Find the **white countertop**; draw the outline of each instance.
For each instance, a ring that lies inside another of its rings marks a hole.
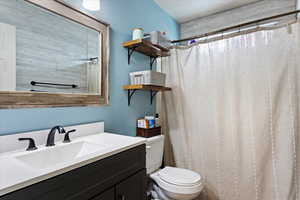
[[[23,150],[8,152],[0,154],[0,196],[4,195],[39,182],[81,167],[94,162],[132,148],[140,145],[145,143],[147,141],[143,138],[124,136],[107,133],[100,133],[98,134],[81,137],[74,139],[71,144],[78,142],[87,142],[95,144],[103,147],[101,151],[97,151],[92,153],[50,166],[46,168],[35,168],[31,166],[27,165],[16,158],[16,157],[29,154],[35,152],[43,151],[48,150],[45,148],[51,148],[62,147],[70,144],[59,143],[58,141],[55,147],[49,147],[41,146],[35,151],[31,152]]]

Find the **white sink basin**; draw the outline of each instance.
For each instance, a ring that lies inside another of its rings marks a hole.
[[[42,150],[34,152],[31,152],[23,155],[19,155],[15,157],[16,159],[29,166],[38,169],[42,169],[52,167],[55,165],[74,160],[93,153],[106,149],[108,147],[102,145],[90,143],[91,142],[79,141],[81,142],[76,142],[59,146],[52,147],[50,148],[46,148]]]

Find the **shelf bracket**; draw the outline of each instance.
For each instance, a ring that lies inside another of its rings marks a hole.
[[[128,105],[129,107],[131,103],[131,99],[134,94],[137,90],[135,89],[133,90],[128,90]]]
[[[130,62],[132,54],[134,53],[137,47],[138,46],[134,46],[136,47],[128,48],[128,65],[130,65]]]
[[[152,71],[153,67],[153,66],[155,62],[157,59],[157,57],[150,57],[150,68]]]
[[[151,102],[150,102],[152,106],[154,98],[155,97],[158,92],[159,91],[156,91],[150,90],[150,96],[151,100],[150,98]]]

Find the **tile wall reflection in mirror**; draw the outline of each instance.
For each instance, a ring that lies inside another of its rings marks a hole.
[[[97,31],[63,17],[27,2],[23,0],[0,0],[0,91],[23,91],[32,92],[65,93],[100,94],[101,82],[101,71],[100,40],[101,34]]]

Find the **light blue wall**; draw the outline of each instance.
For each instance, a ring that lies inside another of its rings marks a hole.
[[[171,39],[177,39],[179,36],[179,27],[177,23],[155,4],[153,0],[101,0],[102,6],[101,11],[94,12],[92,14],[111,24],[111,53],[110,76],[110,106],[100,107],[62,108],[27,109],[5,110],[0,110],[0,135],[9,134],[33,130],[49,128],[57,124],[66,125],[78,124],[99,121],[104,121],[106,131],[129,135],[135,135],[135,119],[142,116],[146,113],[155,113],[155,107],[150,105],[149,94],[145,92],[139,92],[134,96],[130,107],[127,106],[127,93],[122,90],[122,86],[129,83],[128,73],[134,71],[149,69],[149,58],[142,55],[135,54],[130,67],[127,63],[127,51],[121,47],[121,44],[131,38],[131,29],[137,27],[143,27],[146,32],[154,30],[159,30],[166,31],[169,35]],[[67,0],[67,2],[79,7],[81,0]]]

